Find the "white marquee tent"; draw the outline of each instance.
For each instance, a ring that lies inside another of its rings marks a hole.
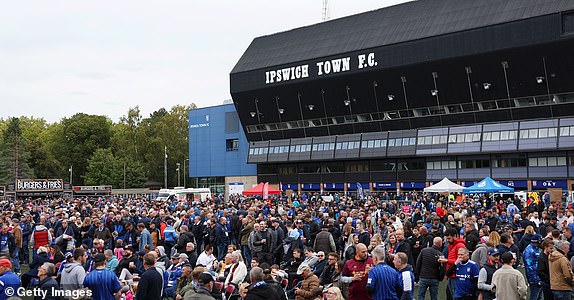
[[[444,179],[439,182],[424,189],[424,192],[436,192],[440,193],[449,192],[462,192],[464,188],[464,187],[455,183],[451,181],[447,178],[445,177]]]

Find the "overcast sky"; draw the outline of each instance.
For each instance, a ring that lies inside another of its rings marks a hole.
[[[0,1],[0,10],[0,117],[33,116],[54,122],[79,112],[106,115],[116,122],[130,107],[139,106],[144,116],[162,107],[169,109],[174,105],[195,103],[200,107],[217,105],[230,98],[229,87],[229,73],[254,38],[320,22],[322,21],[322,0],[285,0],[281,1],[263,0],[168,0],[164,1],[132,0],[69,1],[38,0],[34,1]],[[329,0],[329,14],[332,19],[401,3],[407,0]]]

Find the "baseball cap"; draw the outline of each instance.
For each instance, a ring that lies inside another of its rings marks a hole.
[[[298,267],[297,274],[297,275],[301,275],[305,270],[306,269],[310,269],[310,268],[307,264],[303,263]]]
[[[515,214],[514,217],[516,219],[521,219],[521,218],[520,214]]]
[[[543,240],[542,236],[539,234],[534,234],[531,238],[531,242],[537,243],[541,243]]]
[[[171,256],[173,257],[170,258],[175,259],[179,259],[180,258],[180,254],[178,253],[175,254]]]
[[[200,274],[198,279],[198,283],[203,285],[207,284],[212,281],[214,281],[213,276],[210,274],[205,272],[201,274]]]
[[[12,264],[11,264],[10,260],[6,259],[0,259],[0,266],[10,268],[12,267]]]
[[[488,255],[497,256],[495,255],[500,255],[500,253],[497,248],[492,247],[492,248],[489,249],[488,254]]]
[[[93,260],[95,263],[104,262],[106,259],[104,254],[100,253],[96,254]]]
[[[183,253],[182,252],[179,256],[179,258],[189,259],[187,258],[189,258],[187,254]]]
[[[504,263],[509,263],[514,259],[514,255],[510,252],[508,251],[501,255],[501,261]]]

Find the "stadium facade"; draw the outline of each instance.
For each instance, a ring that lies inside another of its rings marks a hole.
[[[320,190],[353,190],[359,184],[372,190],[419,189],[444,177],[469,185],[488,175],[518,189],[531,190],[553,188],[572,189],[574,169],[574,80],[574,0],[510,0],[506,1],[436,0],[419,0],[254,39],[230,74],[231,95],[249,144],[248,162],[257,165],[258,180],[282,185],[283,189]]]
[[[234,106],[230,103],[222,105],[190,110],[188,115],[189,121],[189,162],[188,175],[191,180],[190,187],[210,188],[213,194],[237,193],[250,188],[257,183],[256,172],[256,165],[247,165],[248,143],[242,129]]]

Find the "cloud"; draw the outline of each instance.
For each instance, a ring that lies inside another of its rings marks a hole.
[[[113,75],[99,72],[87,72],[85,73],[77,74],[76,76],[83,79],[92,79],[101,80],[110,78]]]

